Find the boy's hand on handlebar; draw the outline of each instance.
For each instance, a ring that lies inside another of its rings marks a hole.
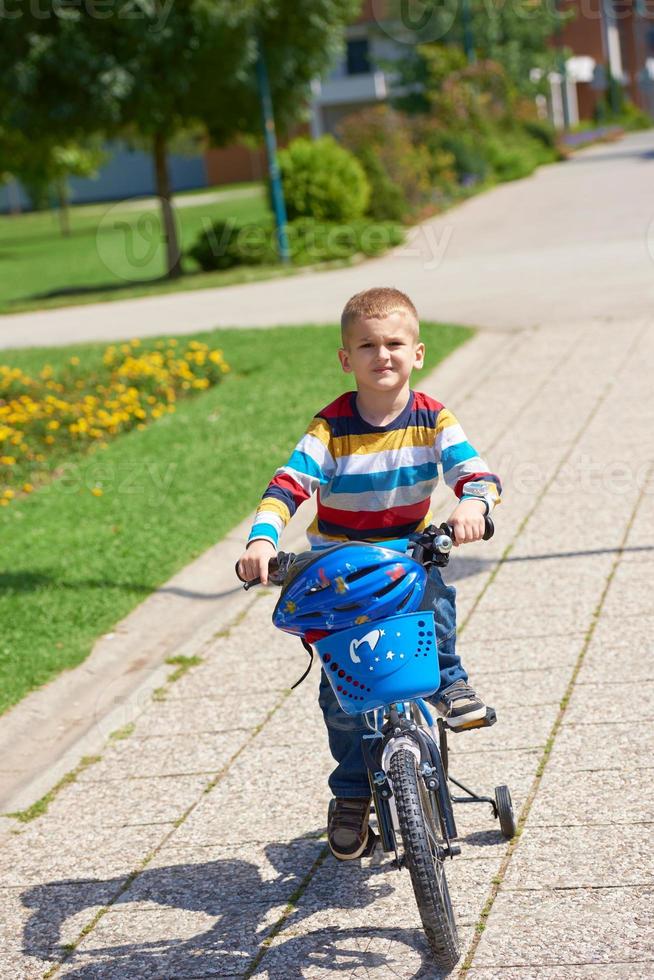
[[[238,573],[243,580],[248,582],[260,578],[262,585],[268,584],[268,568],[270,559],[276,557],[277,553],[276,548],[268,541],[262,539],[252,542],[237,563]]]
[[[486,506],[482,500],[468,499],[460,502],[449,517],[447,521],[454,531],[454,542],[455,546],[466,543],[482,540],[485,532],[485,522]]]

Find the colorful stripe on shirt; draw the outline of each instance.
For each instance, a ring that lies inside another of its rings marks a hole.
[[[374,427],[359,415],[356,406],[356,392],[345,393],[316,415],[285,466],[277,470],[261,501],[249,539],[266,538],[277,548],[280,532],[301,503],[317,491],[317,516],[307,532],[312,545],[345,540],[381,540],[404,536],[425,526],[430,522],[430,498],[437,483],[439,463],[446,483],[460,498],[468,493],[485,500],[490,510],[499,500],[501,485],[498,477],[490,473],[485,463],[467,439],[454,415],[437,401],[419,392],[412,392],[404,410],[388,426]]]

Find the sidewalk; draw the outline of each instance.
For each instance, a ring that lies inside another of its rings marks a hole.
[[[462,323],[499,331],[516,330],[532,325],[564,326],[569,323],[614,322],[648,316],[654,308],[654,217],[648,207],[651,194],[654,130],[629,135],[618,142],[581,151],[569,162],[542,167],[529,178],[500,185],[411,230],[410,242],[381,258],[352,268],[300,274],[283,279],[74,307],[0,316],[0,347],[45,346],[167,334],[183,334],[225,326],[257,326],[333,322],[349,296],[372,285],[393,285],[409,293],[424,319]]]
[[[651,446],[654,333],[645,318],[587,328],[574,325],[498,336],[481,335],[438,369],[422,386],[452,406],[508,485],[494,540],[457,552],[449,574],[459,590],[460,642],[472,681],[499,713],[495,728],[453,738],[452,772],[484,792],[507,781],[525,828],[512,846],[501,838],[486,807],[459,808],[462,856],[448,865],[448,877],[466,951],[467,978],[609,979],[654,977],[651,771],[654,676],[646,656],[652,631],[651,576],[654,569],[654,480],[647,447]],[[46,813],[26,825],[7,820],[2,839],[2,978],[66,977],[81,980],[248,977],[288,980],[358,977],[433,978],[407,874],[394,872],[380,857],[343,867],[329,857],[324,842],[329,756],[316,697],[317,671],[290,696],[287,689],[306,666],[298,643],[274,630],[269,620],[276,595],[262,591],[202,651],[203,660],[147,703],[131,728],[118,733],[56,798]]]

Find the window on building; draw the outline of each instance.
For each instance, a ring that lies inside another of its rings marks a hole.
[[[360,38],[347,40],[346,63],[347,75],[354,75],[368,73],[371,71],[371,67],[369,57],[369,42],[367,38]]]

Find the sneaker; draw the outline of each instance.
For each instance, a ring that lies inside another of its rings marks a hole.
[[[340,798],[332,799],[329,805],[328,816],[328,842],[333,855],[339,860],[353,860],[362,856],[368,844],[369,826],[368,827],[371,799],[367,798]]]
[[[465,726],[474,721],[484,718],[486,714],[486,706],[471,687],[464,680],[457,680],[442,691],[438,701],[433,702],[436,709],[446,722],[449,727],[454,728]]]

